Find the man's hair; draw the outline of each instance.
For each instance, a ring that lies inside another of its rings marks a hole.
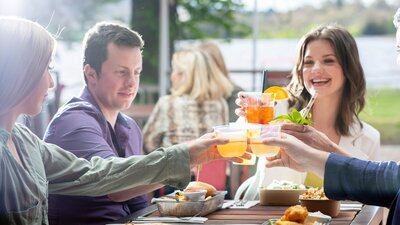
[[[144,46],[144,42],[140,34],[128,28],[121,25],[114,23],[106,22],[98,23],[88,31],[85,35],[83,42],[84,49],[83,58],[83,66],[89,64],[95,70],[98,75],[101,71],[101,66],[107,59],[107,47],[110,42],[118,46],[129,47],[133,48],[138,46],[141,50]],[[85,78],[85,82],[87,82],[86,77]]]
[[[400,7],[395,14],[394,16],[393,23],[396,28],[399,28],[400,24]]]

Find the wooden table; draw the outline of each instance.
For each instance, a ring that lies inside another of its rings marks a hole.
[[[206,216],[208,219],[205,224],[254,224],[267,224],[268,219],[279,219],[283,214],[287,207],[277,206],[263,206],[257,205],[248,209],[221,209]],[[383,209],[380,207],[367,205],[363,205],[362,210],[351,210],[341,211],[337,217],[332,219],[331,225],[378,225],[382,223],[383,215]],[[156,205],[152,205],[133,214],[128,217],[116,222],[123,223],[133,220],[139,216],[159,216]]]

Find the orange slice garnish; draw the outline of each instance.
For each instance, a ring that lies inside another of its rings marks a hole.
[[[285,89],[285,88],[277,86],[272,86],[268,88],[263,92],[266,93],[275,93],[275,98],[276,100],[280,100],[287,99],[288,97],[288,93]]]

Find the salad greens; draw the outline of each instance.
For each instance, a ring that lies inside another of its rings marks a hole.
[[[296,124],[305,125],[313,124],[313,122],[311,119],[312,116],[310,112],[305,118],[303,117],[302,116],[299,111],[298,111],[294,108],[292,111],[292,113],[287,113],[289,114],[279,116],[273,119],[274,120],[288,120]]]

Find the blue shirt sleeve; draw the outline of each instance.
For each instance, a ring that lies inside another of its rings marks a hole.
[[[400,168],[398,163],[394,162],[378,162],[361,160],[354,158],[349,158],[332,153],[330,154],[325,167],[324,187],[326,195],[330,198],[340,200],[353,200],[361,202],[365,204],[375,205],[379,206],[390,207],[395,198],[400,186]]]

